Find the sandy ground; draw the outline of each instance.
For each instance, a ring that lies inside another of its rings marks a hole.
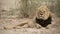
[[[0,34],[60,34],[60,22],[59,22],[60,21],[60,18],[58,18],[56,16],[53,17],[53,23],[55,23],[51,29],[39,28],[39,29],[36,29],[36,28],[20,28],[20,29],[8,29],[6,30],[6,29],[4,29],[4,27],[14,27],[15,25],[26,22],[28,19],[11,19],[11,18],[2,18],[0,19]],[[56,18],[55,18],[56,17]],[[56,23],[55,23],[56,22]]]
[[[21,28],[23,29],[18,29],[6,30],[0,30],[0,34],[60,34],[60,30],[56,30],[55,28],[50,29],[46,29],[42,28],[40,29],[28,28]]]

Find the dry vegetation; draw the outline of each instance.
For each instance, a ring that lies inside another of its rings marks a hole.
[[[59,13],[60,13],[60,8],[59,8],[60,6],[59,5],[60,4],[60,1],[59,0],[14,0],[12,1],[12,0],[0,0],[0,7],[2,7],[0,8],[0,34],[60,34],[60,14]],[[32,22],[33,20],[32,18],[34,18],[36,9],[37,10],[38,7],[41,6],[41,4],[44,4],[47,5],[49,9],[51,10],[52,13],[52,18],[53,20],[52,20],[53,25],[51,29],[39,28],[39,29],[35,28],[33,25],[31,25]],[[24,28],[24,27],[28,27],[28,28]],[[26,25],[30,24],[29,26]],[[29,27],[29,26],[32,26],[32,27]],[[28,22],[31,22],[31,23]],[[19,24],[22,24],[22,25]],[[21,26],[23,26],[21,27]],[[24,24],[23,24],[24,23]],[[13,27],[13,28],[12,28]],[[17,27],[17,28],[16,27]],[[21,28],[20,27],[21,27]],[[22,28],[23,27],[23,28]],[[32,28],[33,27],[33,28]]]

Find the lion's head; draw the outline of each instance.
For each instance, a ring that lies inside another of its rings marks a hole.
[[[47,6],[43,5],[41,6],[40,6],[36,12],[36,18],[45,20],[49,18],[48,17],[50,16],[50,11]]]

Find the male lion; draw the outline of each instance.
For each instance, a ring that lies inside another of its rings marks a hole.
[[[50,11],[46,5],[41,5],[36,12],[36,23],[40,24],[42,27],[47,27],[50,23],[51,25],[52,18],[51,20],[51,15]]]

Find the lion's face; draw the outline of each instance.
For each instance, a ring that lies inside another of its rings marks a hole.
[[[39,19],[43,19],[44,20],[48,19],[48,18],[50,15],[50,10],[46,7],[48,6],[41,6],[37,9],[39,10],[36,12],[36,17]]]

